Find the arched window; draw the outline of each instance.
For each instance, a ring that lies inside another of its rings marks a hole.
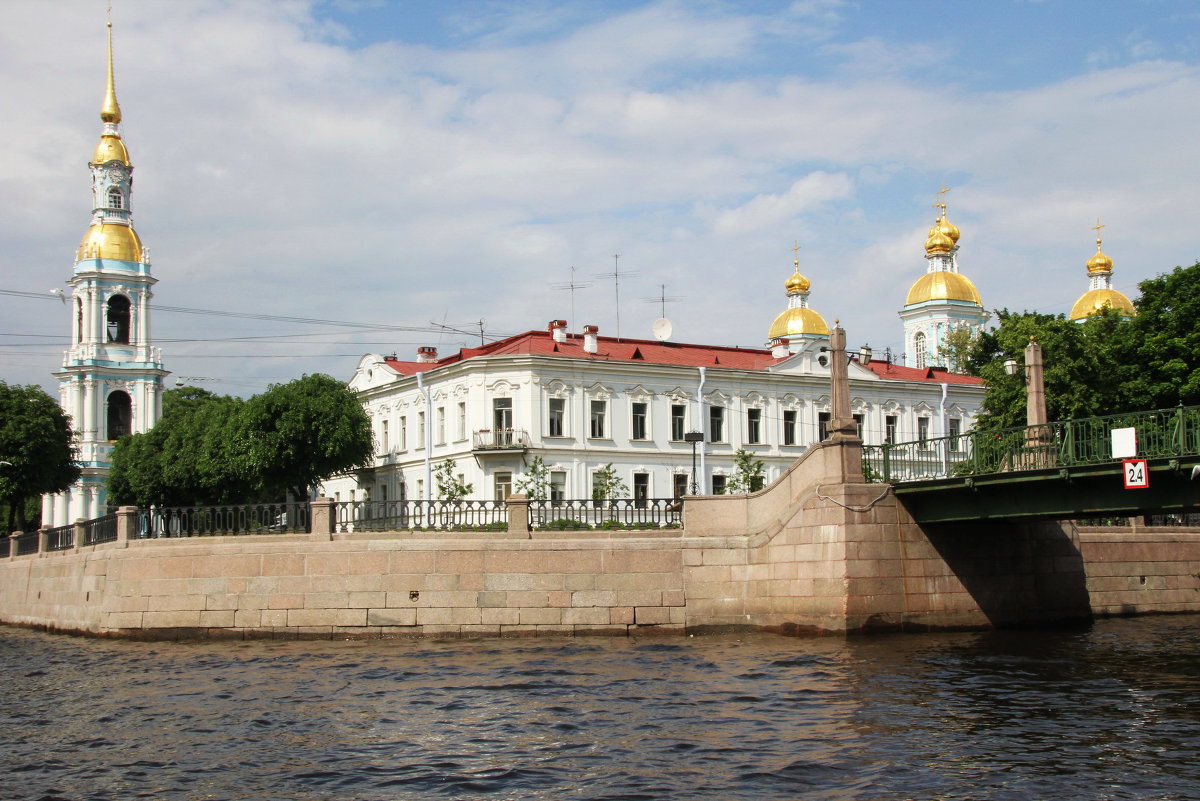
[[[927,354],[927,342],[925,332],[917,332],[914,337],[915,368],[925,368],[927,365],[928,352]]]
[[[110,394],[107,401],[107,439],[111,441],[131,433],[132,407],[131,398],[126,392],[118,390]]]
[[[124,198],[120,188],[113,186],[115,187],[110,187],[107,193],[108,203],[108,207],[114,209],[124,209]]]
[[[84,338],[83,313],[83,304],[81,299],[77,297],[75,300],[76,318],[76,343],[82,343]]]
[[[130,301],[125,295],[114,295],[108,300],[106,321],[107,329],[107,341],[115,343],[129,343],[130,313]]]

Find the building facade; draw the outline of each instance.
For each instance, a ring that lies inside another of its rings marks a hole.
[[[76,252],[69,299],[71,346],[64,354],[61,370],[53,374],[60,381],[60,404],[70,416],[78,439],[82,477],[69,491],[43,497],[42,522],[55,526],[104,514],[107,504],[107,479],[113,442],[122,435],[148,431],[160,417],[164,371],[160,350],[152,345],[150,306],[155,279],[151,276],[149,255],[132,224],[131,206],[133,166],[119,130],[121,114],[114,89],[111,22],[108,33],[108,70],[106,91],[101,111],[102,135],[89,165],[92,179],[92,221]]]

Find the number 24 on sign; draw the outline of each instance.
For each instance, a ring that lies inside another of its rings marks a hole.
[[[1123,461],[1124,477],[1124,485],[1126,489],[1137,488],[1149,488],[1149,473],[1147,461],[1144,459],[1128,459]]]

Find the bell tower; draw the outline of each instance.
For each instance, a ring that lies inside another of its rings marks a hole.
[[[152,346],[150,308],[154,279],[150,273],[150,256],[133,227],[131,209],[133,167],[120,133],[121,112],[115,93],[112,46],[112,23],[108,22],[107,90],[101,108],[102,134],[89,165],[92,181],[92,220],[75,254],[69,302],[71,345],[63,356],[62,369],[54,374],[60,383],[60,404],[72,419],[77,438],[82,472],[79,482],[68,491],[43,498],[43,522],[55,526],[104,514],[107,506],[106,487],[113,444],[122,435],[148,431],[160,418],[164,371],[159,347]]]

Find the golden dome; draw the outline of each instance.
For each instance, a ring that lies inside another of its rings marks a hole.
[[[937,253],[941,254],[948,253],[954,248],[955,242],[941,227],[939,220],[930,230],[925,246],[926,254],[932,254]]]
[[[960,238],[960,232],[959,228],[948,220],[945,216],[943,211],[943,216],[938,220],[937,225],[941,232],[951,239],[951,241],[957,245]]]
[[[1136,311],[1132,303],[1124,294],[1117,290],[1109,288],[1102,288],[1088,291],[1081,296],[1072,307],[1069,317],[1072,320],[1082,320],[1097,313],[1107,305],[1123,316],[1131,317],[1136,315]]]
[[[96,148],[91,164],[103,164],[113,161],[121,162],[127,166],[131,166],[127,151],[121,138],[113,135],[103,135]]]
[[[93,224],[83,238],[77,251],[77,259],[101,258],[137,262],[142,261],[143,253],[142,243],[136,232],[131,226],[111,223]]]
[[[787,338],[806,335],[813,336],[829,336],[829,328],[820,314],[808,307],[796,307],[785,310],[776,317],[769,330],[768,339]]]
[[[975,286],[967,277],[959,273],[937,271],[927,273],[919,278],[910,289],[905,302],[906,306],[933,300],[950,300],[965,301],[982,306],[981,298]]]
[[[1099,249],[1099,244],[1096,253],[1087,261],[1087,269],[1089,274],[1107,272],[1111,272],[1113,268],[1113,263],[1111,259]]]
[[[796,260],[794,273],[785,283],[785,288],[788,294],[808,291],[810,287],[810,281],[799,272],[798,266],[799,262]]]

